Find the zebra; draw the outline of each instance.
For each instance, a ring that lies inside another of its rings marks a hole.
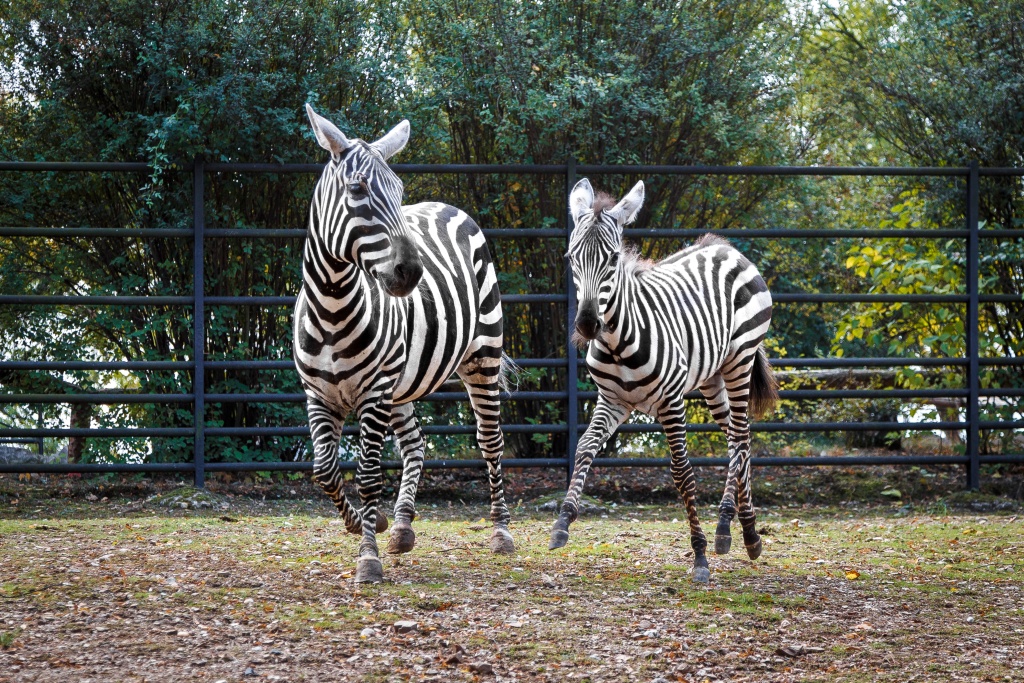
[[[414,548],[415,495],[423,467],[424,439],[412,403],[440,387],[455,372],[465,384],[477,422],[476,436],[488,469],[493,530],[489,546],[494,553],[514,553],[500,460],[504,441],[499,422],[499,392],[505,385],[506,357],[502,355],[503,321],[497,277],[481,229],[464,211],[438,202],[402,206],[403,184],[386,162],[406,145],[411,129],[405,120],[374,143],[349,138],[307,103],[306,111],[318,143],[331,154],[314,190],[303,259],[303,279],[294,314],[294,359],[307,400],[308,420],[314,448],[313,477],[337,507],[349,532],[362,535],[354,580],[359,583],[379,582],[384,578],[375,534],[387,529],[387,517],[378,511],[383,485],[380,454],[388,429],[392,429],[404,463],[387,552],[404,554]],[[356,510],[346,499],[337,455],[344,417],[353,412],[358,418],[360,447],[356,479],[361,508]]]
[[[727,435],[730,460],[726,487],[719,509],[714,551],[727,554],[731,546],[730,525],[737,507],[747,553],[752,560],[759,556],[763,546],[756,530],[749,476],[749,442],[748,409],[757,417],[771,410],[778,398],[777,386],[762,345],[771,320],[772,299],[765,283],[754,266],[725,240],[707,233],[691,246],[655,264],[622,245],[622,228],[636,218],[644,199],[644,183],[639,181],[619,203],[605,194],[595,194],[588,179],[581,179],[570,193],[570,210],[575,223],[567,254],[577,292],[578,311],[574,323],[574,341],[581,347],[589,342],[586,363],[599,394],[590,424],[578,445],[573,476],[550,537],[549,551],[565,546],[569,538],[568,527],[578,516],[578,500],[594,455],[634,409],[656,418],[663,426],[671,451],[671,478],[685,501],[694,555],[693,580],[704,584],[710,580],[705,539],[697,513],[694,476],[687,455],[684,393],[699,388],[719,426]]]

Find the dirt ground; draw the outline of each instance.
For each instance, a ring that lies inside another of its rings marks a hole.
[[[564,549],[549,553],[546,542],[554,512],[543,508],[565,482],[562,473],[512,473],[509,484],[518,553],[506,558],[487,552],[486,485],[479,473],[429,473],[420,500],[416,550],[405,556],[384,558],[386,583],[359,587],[351,582],[358,539],[347,534],[326,499],[304,478],[212,478],[207,493],[178,487],[179,481],[139,478],[0,478],[0,681],[642,681],[1024,681],[1024,533],[1019,468],[989,468],[982,493],[962,493],[962,470],[873,468],[864,470],[758,471],[755,492],[766,550],[758,561],[747,561],[738,534],[732,555],[710,557],[711,585],[697,586],[688,578],[692,560],[684,513],[663,470],[597,472],[587,489],[595,496]],[[721,472],[701,473],[702,519],[712,535]]]

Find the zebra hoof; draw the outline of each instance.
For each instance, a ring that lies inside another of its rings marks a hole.
[[[415,533],[410,524],[402,524],[397,522],[392,528],[387,548],[387,552],[391,554],[400,554],[410,552],[415,547]]]
[[[730,553],[731,543],[731,536],[723,535],[715,535],[715,553],[719,555],[724,555]]]
[[[382,533],[388,529],[389,524],[388,519],[383,512],[378,511],[376,521],[376,525],[375,529],[376,533]]]
[[[357,566],[354,581],[357,583],[379,583],[383,581],[383,572],[381,562],[377,557],[360,557],[357,561]]]
[[[490,549],[493,554],[511,554],[515,552],[515,547],[513,538],[510,532],[505,527],[495,527],[490,539]]]
[[[692,578],[693,583],[708,584],[710,580],[710,570],[706,567],[694,567]]]
[[[552,529],[548,550],[553,550],[564,547],[568,543],[569,537],[568,531],[560,529]]]
[[[755,560],[761,555],[762,551],[762,542],[759,537],[758,540],[751,544],[747,544],[746,548],[748,556],[751,560]]]

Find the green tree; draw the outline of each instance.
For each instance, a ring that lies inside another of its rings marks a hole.
[[[1024,48],[1019,37],[1024,11],[1023,2],[990,3],[937,0],[922,2],[888,2],[865,0],[837,7],[823,5],[817,30],[809,44],[805,102],[816,106],[817,121],[849,121],[849,133],[827,125],[820,144],[837,163],[875,162],[925,166],[963,166],[975,161],[985,168],[1024,165]],[[845,265],[874,293],[964,293],[966,241],[915,243],[903,238],[849,248]],[[954,356],[965,354],[964,306],[902,306],[895,304],[854,307],[837,330],[836,352],[860,337],[884,342],[873,347],[899,355]],[[979,325],[982,355],[1022,355],[1024,348],[1024,247],[1020,239],[981,239],[981,292],[1019,295],[1016,301],[983,303]],[[965,219],[964,183],[934,181],[925,186],[917,179],[875,192],[873,205],[886,204],[895,218],[870,217],[866,222],[882,227],[961,227]],[[980,217],[983,228],[1020,228],[1024,206],[1018,178],[983,178],[980,197]],[[1021,386],[1019,374],[1013,367],[986,368],[983,382],[990,386]],[[921,373],[907,372],[904,380],[913,385],[923,382]],[[1011,404],[1000,411],[1006,418],[1014,412]]]
[[[124,174],[2,174],[0,220],[7,225],[162,228],[191,226],[191,177],[177,165],[199,155],[211,161],[310,161],[319,159],[301,112],[303,103],[310,100],[356,134],[371,134],[391,120],[407,89],[402,74],[406,38],[390,3],[247,0],[212,0],[156,4],[127,0],[42,3],[14,0],[0,19],[0,63],[5,76],[0,119],[0,154],[11,159],[145,161],[157,166],[152,176]],[[0,284],[5,292],[64,294],[179,295],[191,292],[191,246],[188,240],[154,238],[8,238],[0,251]],[[189,359],[192,325],[188,309],[153,306],[142,308],[41,308],[27,312],[10,306],[0,310],[2,328],[16,332],[0,339],[3,357],[75,359],[86,350],[97,359]],[[218,227],[305,227],[313,177],[223,175],[207,177],[207,225]],[[285,294],[297,291],[301,258],[300,240],[210,240],[207,244],[205,291],[210,294]],[[206,355],[211,358],[290,358],[290,310],[214,307],[209,312]],[[145,393],[189,391],[191,377],[170,374],[85,373],[61,378],[75,391],[91,391],[113,384]],[[302,407],[228,403],[208,407],[209,423],[242,426],[304,421]],[[291,373],[209,372],[205,382],[209,391],[296,391],[297,383]],[[124,407],[96,415],[102,423],[128,420],[152,426],[189,425],[191,414],[172,405]],[[211,441],[211,458],[278,458],[292,447],[286,440]],[[19,373],[0,378],[8,389],[27,391],[56,379]],[[177,460],[187,454],[187,442],[159,442],[157,458]],[[110,455],[109,446],[96,444],[93,456]]]

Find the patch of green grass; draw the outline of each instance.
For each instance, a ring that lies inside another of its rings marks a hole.
[[[12,631],[5,631],[0,633],[0,648],[7,649],[11,647],[14,643],[17,637],[16,633]]]

